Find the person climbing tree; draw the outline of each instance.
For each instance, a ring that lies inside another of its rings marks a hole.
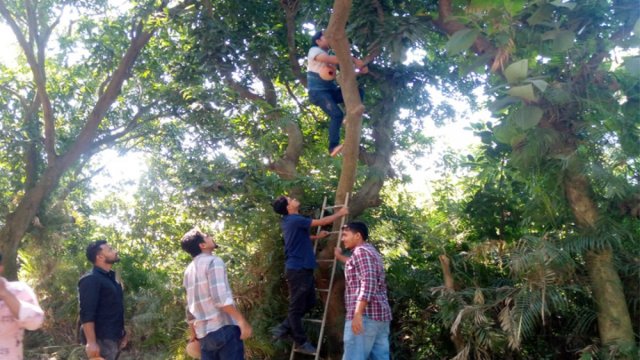
[[[335,75],[336,67],[339,62],[337,57],[328,53],[329,49],[329,42],[324,36],[322,31],[319,31],[311,37],[311,46],[308,53],[307,84],[309,99],[311,103],[318,106],[330,117],[329,132],[329,145],[328,149],[331,156],[335,156],[341,152],[343,146],[340,142],[340,130],[344,117],[344,113],[337,104],[344,103],[343,96],[341,90],[337,85],[335,81]],[[352,56],[353,62],[357,70],[362,74],[367,73],[368,69],[362,60]],[[360,96],[363,100],[364,93],[361,87],[359,88]]]

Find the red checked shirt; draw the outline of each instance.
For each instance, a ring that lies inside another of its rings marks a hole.
[[[389,321],[392,319],[391,310],[388,302],[384,268],[381,256],[373,246],[369,243],[365,243],[356,247],[351,256],[345,263],[345,272],[346,284],[345,299],[347,314],[346,313],[347,320],[352,320],[354,315],[357,302],[363,300],[368,302],[363,315],[375,321]]]

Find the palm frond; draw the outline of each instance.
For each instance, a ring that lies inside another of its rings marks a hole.
[[[450,360],[465,360],[469,359],[470,350],[471,350],[470,346],[468,343],[461,351],[456,354],[457,355]]]

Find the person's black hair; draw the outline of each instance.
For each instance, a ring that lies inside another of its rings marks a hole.
[[[288,203],[288,199],[284,196],[279,196],[272,204],[272,206],[275,212],[281,215],[288,215],[288,211],[287,209]]]
[[[367,241],[369,233],[366,224],[362,222],[354,221],[355,222],[350,222],[344,225],[342,229],[347,229],[354,233],[360,233],[364,241]]]
[[[194,257],[202,253],[202,250],[199,245],[205,241],[205,237],[206,235],[197,229],[192,229],[183,236],[181,240],[181,247],[184,251],[188,253],[193,257]]]
[[[322,31],[317,31],[311,38],[311,47],[318,46],[316,42],[322,37],[323,33]]]
[[[2,263],[2,253],[0,253],[0,266]]]
[[[86,256],[89,261],[93,264],[95,264],[96,258],[98,254],[101,250],[101,246],[107,243],[107,241],[105,240],[98,240],[89,244],[86,249]]]

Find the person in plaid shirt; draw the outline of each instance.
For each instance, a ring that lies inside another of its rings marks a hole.
[[[351,257],[343,255],[341,247],[336,246],[334,253],[338,260],[345,263],[345,290],[346,320],[344,331],[344,349],[343,360],[386,360],[390,359],[389,348],[390,322],[392,317],[387,295],[387,289],[382,258],[378,251],[368,242],[368,229],[365,223],[359,222],[351,222],[343,226],[342,241],[346,249],[352,250]]]
[[[202,360],[244,360],[244,340],[252,335],[252,327],[235,307],[232,292],[228,282],[224,261],[211,253],[217,246],[212,237],[203,233],[196,228],[186,233],[181,240],[181,248],[194,258],[185,271],[184,276],[184,285],[187,297],[187,318],[190,330],[190,341],[199,340]]]

